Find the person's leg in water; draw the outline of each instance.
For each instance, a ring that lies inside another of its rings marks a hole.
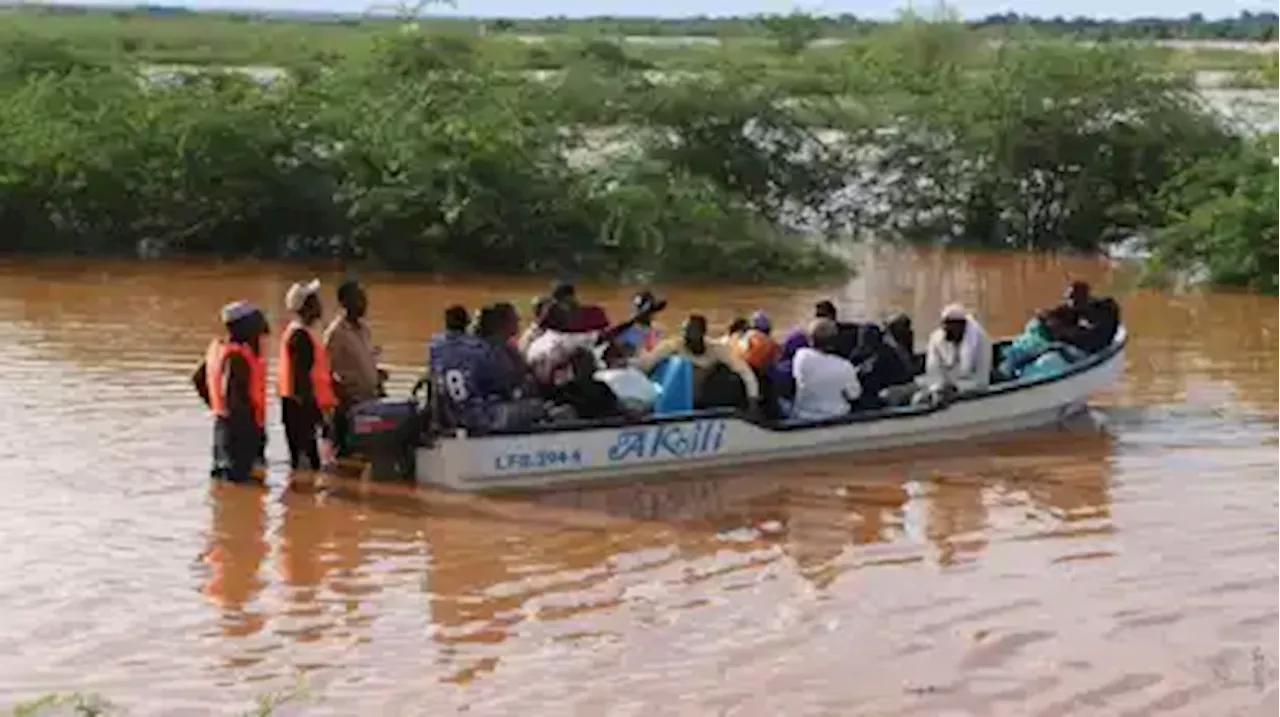
[[[282,415],[290,457],[290,467],[296,470],[304,467],[303,460],[307,460],[306,469],[317,470],[321,467],[316,433],[317,419],[312,415],[314,411],[290,399],[281,399],[282,407]]]
[[[236,425],[231,421],[222,417],[215,419],[214,436],[214,468],[211,474],[217,478],[239,483],[254,482],[255,465],[261,443],[261,434],[256,425]]]

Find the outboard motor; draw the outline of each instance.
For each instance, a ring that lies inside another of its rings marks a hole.
[[[362,458],[370,463],[372,477],[376,479],[413,479],[415,475],[415,450],[420,445],[424,429],[423,414],[415,386],[415,396],[409,399],[377,399],[356,405],[349,412],[350,428],[348,435],[348,446],[351,454]]]

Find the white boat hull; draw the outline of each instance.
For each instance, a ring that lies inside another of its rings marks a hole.
[[[818,427],[770,428],[734,416],[700,415],[625,426],[590,428],[528,434],[439,439],[433,447],[418,448],[415,467],[417,482],[461,491],[485,491],[543,489],[560,485],[767,462],[961,440],[1053,425],[1086,409],[1088,397],[1116,382],[1123,368],[1125,333],[1121,328],[1112,347],[1061,376],[1042,381],[1016,382],[981,396],[963,399],[938,409],[896,409],[856,418],[850,422]]]

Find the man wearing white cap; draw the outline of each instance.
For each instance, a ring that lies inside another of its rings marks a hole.
[[[309,282],[293,284],[286,293],[285,306],[294,316],[281,336],[277,376],[278,380],[277,392],[281,399],[282,415],[290,456],[291,467],[295,469],[303,467],[304,458],[310,470],[319,470],[322,466],[317,441],[317,430],[326,428],[336,404],[332,375],[326,348],[316,328],[323,312],[319,296],[321,285],[317,278]]]
[[[197,392],[214,413],[213,450],[213,476],[237,482],[251,481],[263,444],[266,410],[266,381],[262,363],[259,359],[260,343],[266,325],[264,315],[248,301],[237,301],[222,307],[221,316],[228,336],[211,341],[204,360],[197,368],[192,380]]]
[[[984,389],[989,385],[992,368],[993,350],[989,336],[973,316],[960,304],[950,304],[942,312],[940,326],[932,332],[928,340],[925,355],[925,371],[920,380],[928,394],[949,394],[954,392]]]

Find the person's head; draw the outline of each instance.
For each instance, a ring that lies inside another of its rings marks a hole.
[[[497,319],[498,331],[501,338],[505,339],[509,339],[517,335],[520,329],[519,324],[520,320],[518,311],[512,303],[503,301],[494,304],[493,308],[497,315]]]
[[[570,307],[577,306],[576,286],[570,281],[566,280],[559,280],[553,286],[551,294],[551,299]]]
[[[626,366],[628,356],[625,348],[620,344],[616,342],[610,342],[605,348],[601,355],[602,362],[606,368],[622,368]]]
[[[1068,286],[1064,294],[1064,299],[1069,306],[1079,309],[1087,305],[1091,297],[1090,285],[1084,281],[1072,281]]]
[[[824,300],[816,303],[814,309],[814,317],[817,319],[828,319],[832,321],[837,321],[838,317],[835,305],[830,300]]]
[[[494,305],[486,305],[479,310],[476,317],[474,329],[475,335],[482,338],[491,340],[505,338],[500,335],[500,315]]]
[[[320,297],[321,284],[318,279],[314,279],[309,282],[303,283],[293,283],[286,294],[285,300],[286,308],[304,323],[311,323],[320,318],[323,312]]]
[[[707,333],[707,318],[700,314],[690,314],[683,323],[682,334],[686,347],[695,354],[700,354],[704,352],[706,347],[705,341]]]
[[[337,302],[343,307],[346,317],[353,321],[358,321],[366,315],[368,306],[367,294],[358,282],[353,279],[348,279],[337,288]]]
[[[470,322],[470,317],[468,311],[465,306],[459,305],[452,305],[447,308],[444,313],[444,323],[446,331],[453,333],[466,333]]]
[[[239,343],[252,343],[258,341],[265,332],[265,317],[259,309],[248,301],[236,301],[224,306],[220,313],[221,318],[230,339]]]
[[[831,352],[835,350],[838,333],[838,328],[834,320],[827,318],[816,318],[809,324],[807,332],[810,344],[814,348],[826,352]]]
[[[743,317],[735,317],[730,323],[727,328],[727,334],[732,336],[747,331],[750,325],[747,319]]]
[[[766,313],[762,310],[756,310],[751,316],[749,320],[749,327],[768,335],[771,331],[771,322]]]
[[[967,312],[961,304],[950,304],[942,312],[940,325],[948,342],[959,343],[963,338],[967,324]]]
[[[557,301],[552,301],[545,304],[538,320],[538,324],[544,329],[552,331],[569,332],[571,315],[570,310],[564,303]]]
[[[899,313],[892,316],[886,323],[884,332],[902,347],[908,350],[912,350],[914,341],[914,329],[910,316],[904,313]]]

